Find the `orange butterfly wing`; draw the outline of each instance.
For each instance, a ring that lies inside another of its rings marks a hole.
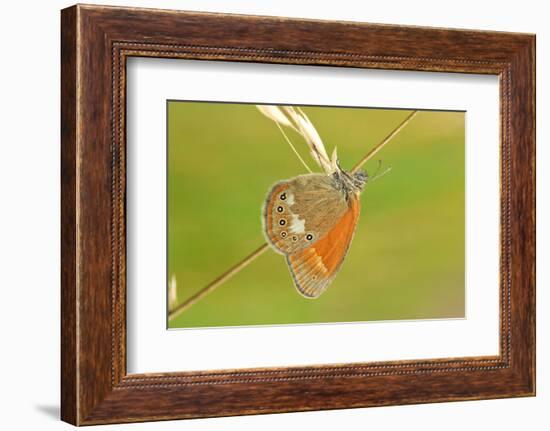
[[[263,206],[263,223],[265,238],[276,252],[285,255],[293,254],[308,247],[320,238],[324,237],[339,219],[347,212],[349,205],[341,191],[336,189],[332,178],[323,174],[306,174],[274,184]]]
[[[358,198],[353,196],[350,201],[349,209],[344,214],[325,236],[321,238],[309,247],[287,256],[287,260],[295,285],[301,294],[310,298],[316,298],[329,286],[340,268],[346,256],[354,234],[360,211],[360,202]]]

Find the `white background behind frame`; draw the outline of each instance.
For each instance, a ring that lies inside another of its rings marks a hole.
[[[128,63],[127,126],[127,335],[128,373],[325,364],[448,357],[497,355],[499,346],[499,87],[497,76],[424,72],[386,71],[345,68],[146,58],[129,58]],[[166,103],[168,99],[345,106],[466,110],[466,319],[454,319],[240,327],[207,329],[166,330]]]

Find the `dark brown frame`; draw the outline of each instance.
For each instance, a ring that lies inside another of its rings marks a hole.
[[[62,11],[61,41],[62,53],[62,150],[62,327],[61,417],[66,421],[77,425],[329,409],[535,395],[535,35],[337,22],[77,5]],[[318,366],[130,375],[126,374],[125,279],[125,67],[128,56],[136,56],[429,71],[493,74],[500,76],[501,136],[501,341],[500,356]]]

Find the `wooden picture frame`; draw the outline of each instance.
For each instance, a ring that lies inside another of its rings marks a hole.
[[[61,416],[64,421],[79,425],[345,408],[525,396],[535,395],[535,35],[414,27],[110,7],[77,5],[62,11],[61,39],[62,203],[62,309]],[[125,151],[126,60],[133,56],[312,65],[401,70],[454,72],[498,75],[500,79],[501,175],[500,355],[496,356],[276,368],[147,374],[126,374]]]

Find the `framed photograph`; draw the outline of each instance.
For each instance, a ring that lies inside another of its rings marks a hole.
[[[82,425],[528,396],[535,395],[535,35],[81,5],[62,10],[62,156],[62,420]]]

